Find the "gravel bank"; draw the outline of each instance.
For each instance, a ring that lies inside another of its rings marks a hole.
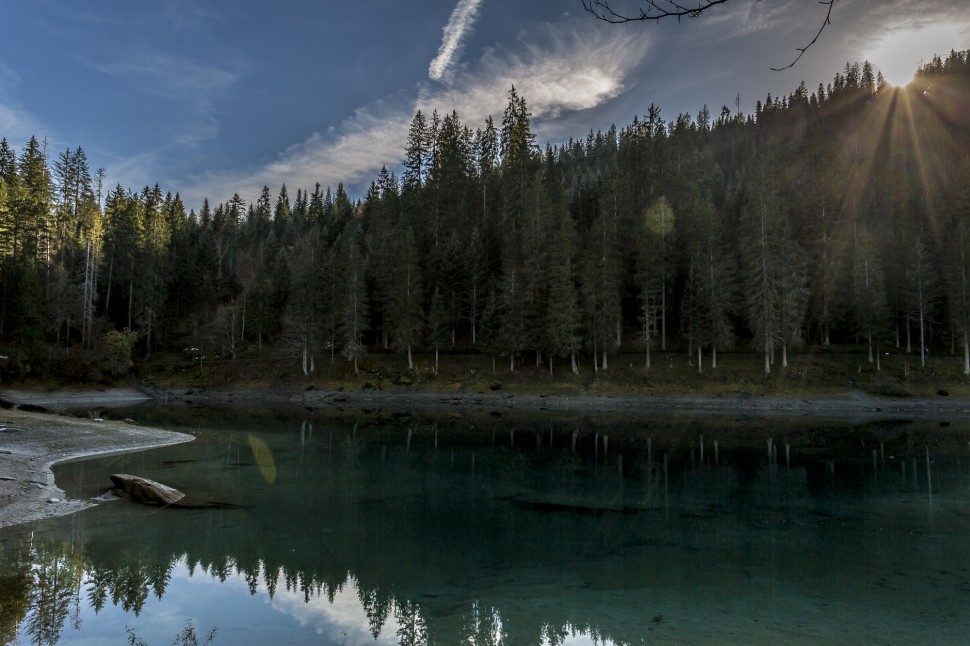
[[[55,484],[51,466],[57,463],[91,456],[136,451],[190,441],[194,439],[191,435],[144,427],[124,422],[86,420],[65,416],[3,409],[0,413],[0,527],[23,523],[47,517],[72,513],[93,505],[89,501],[67,500],[65,494]]]

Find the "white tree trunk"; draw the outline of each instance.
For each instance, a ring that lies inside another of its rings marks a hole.
[[[768,348],[766,348],[764,358],[764,370],[766,374],[770,374],[771,370],[771,350]]]
[[[702,347],[698,344],[697,351],[697,370],[698,374],[702,374]]]
[[[963,373],[966,375],[970,375],[970,337],[966,328],[964,328],[963,340],[964,352],[964,369]]]
[[[713,370],[717,368],[717,356],[716,345],[712,345],[712,362],[711,366]]]
[[[576,361],[576,356],[574,352],[570,354],[571,358],[571,368],[574,375],[578,375],[579,370]]]

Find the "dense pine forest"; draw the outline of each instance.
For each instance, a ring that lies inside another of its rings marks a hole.
[[[555,370],[608,370],[617,352],[635,353],[648,371],[652,352],[684,352],[698,368],[716,367],[718,351],[744,349],[769,372],[785,368],[789,352],[806,345],[859,344],[877,368],[881,349],[892,347],[925,358],[926,352],[963,355],[970,375],[970,50],[931,60],[903,89],[887,85],[869,64],[849,64],[828,84],[758,101],[753,114],[741,114],[739,104],[668,117],[652,104],[628,125],[542,148],[533,134],[527,100],[512,86],[504,113],[472,126],[454,112],[413,115],[400,171],[383,168],[359,200],[340,187],[265,187],[254,204],[239,197],[187,210],[178,193],[104,186],[104,170],[92,172],[81,147],[52,154],[34,137],[18,153],[5,138],[0,143],[0,333],[8,375],[44,372],[55,365],[95,366],[121,374],[129,367],[124,349],[133,344],[135,358],[182,348],[230,360],[240,352],[288,354],[295,370],[311,373],[321,361],[351,361],[356,369],[370,352],[399,352],[402,368],[412,366],[415,352],[480,351],[502,372],[526,362]]]

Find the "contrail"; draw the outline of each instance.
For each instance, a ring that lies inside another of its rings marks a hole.
[[[429,66],[429,77],[434,80],[440,80],[452,62],[461,42],[462,37],[475,21],[482,0],[460,0],[452,12],[448,22],[443,29],[443,38],[437,55],[431,62]]]

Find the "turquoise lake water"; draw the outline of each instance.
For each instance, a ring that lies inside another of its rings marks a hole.
[[[194,408],[182,406],[113,413],[197,436],[193,444],[64,464],[54,470],[59,485],[75,498],[102,497],[110,486],[108,474],[126,472],[154,479],[184,491],[192,500],[230,508],[158,509],[113,499],[73,516],[0,530],[0,640],[7,643],[126,644],[130,635],[149,644],[170,644],[190,620],[201,639],[215,627],[214,644],[499,644],[783,643],[962,644],[970,641],[970,421],[841,421],[488,413],[450,414]]]

